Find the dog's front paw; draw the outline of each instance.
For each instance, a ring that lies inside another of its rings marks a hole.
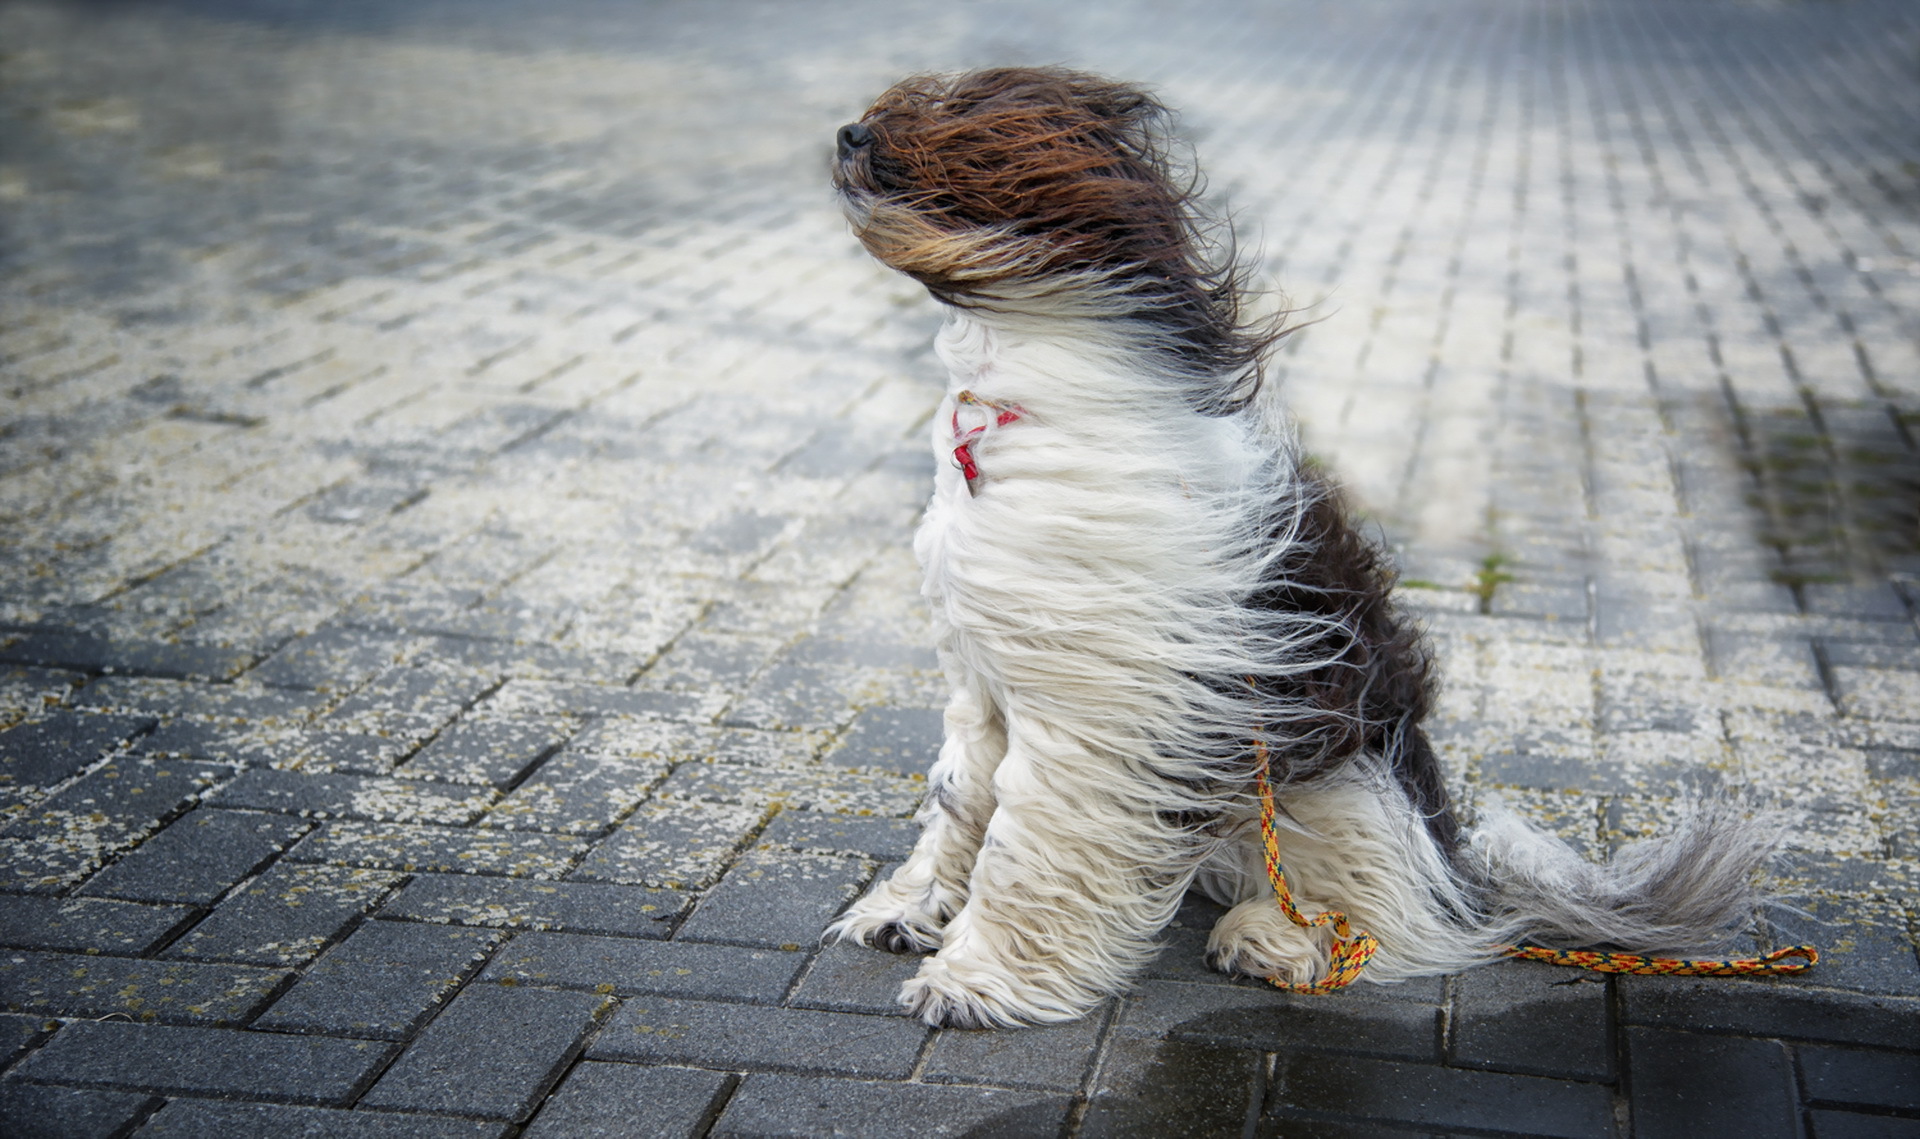
[[[937,912],[931,912],[921,904],[928,892],[903,888],[890,879],[855,903],[826,929],[823,940],[849,940],[897,954],[928,952],[938,949],[942,943],[944,921]]]
[[[1323,928],[1308,930],[1290,921],[1271,897],[1239,904],[1218,920],[1210,934],[1206,954],[1208,965],[1221,972],[1244,975],[1296,984],[1315,983],[1328,971],[1330,936]]]
[[[1030,962],[1008,963],[955,955],[951,948],[924,961],[918,974],[903,985],[900,1000],[910,1014],[933,1026],[963,1028],[1011,1027],[1069,1021],[1085,1015],[1100,999],[1100,993],[1065,977],[1053,977],[1048,969]]]

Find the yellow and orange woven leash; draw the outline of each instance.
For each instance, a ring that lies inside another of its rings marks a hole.
[[[1353,932],[1344,912],[1326,911],[1309,920],[1295,906],[1280,860],[1274,824],[1275,805],[1267,774],[1267,755],[1263,745],[1255,745],[1259,760],[1257,779],[1261,797],[1261,824],[1268,872],[1280,906],[1288,918],[1303,929],[1331,925],[1335,934],[1328,973],[1318,982],[1296,983],[1269,976],[1268,981],[1281,990],[1304,994],[1328,994],[1354,982],[1380,947],[1377,939],[1365,931]],[[1756,958],[1700,959],[1665,958],[1585,950],[1559,950],[1533,946],[1511,945],[1497,948],[1502,955],[1604,972],[1654,975],[1748,976],[1800,974],[1817,963],[1820,955],[1814,947],[1803,945],[1784,948]]]

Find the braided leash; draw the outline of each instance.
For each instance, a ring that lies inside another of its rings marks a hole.
[[[1354,982],[1380,946],[1376,938],[1364,931],[1352,933],[1345,913],[1330,910],[1310,919],[1301,914],[1294,903],[1280,860],[1274,822],[1275,808],[1267,771],[1267,754],[1264,745],[1255,744],[1259,760],[1256,777],[1261,796],[1261,827],[1268,872],[1280,906],[1288,918],[1303,929],[1330,925],[1335,933],[1328,973],[1319,982],[1299,983],[1268,977],[1269,982],[1283,991],[1314,995],[1332,993]],[[1511,945],[1497,948],[1502,955],[1601,972],[1652,975],[1738,976],[1796,975],[1818,963],[1819,953],[1813,946],[1790,946],[1756,958],[1679,959],[1585,950],[1559,950],[1533,946]]]

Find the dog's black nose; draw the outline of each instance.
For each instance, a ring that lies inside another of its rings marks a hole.
[[[871,144],[874,138],[873,132],[863,124],[856,122],[841,127],[837,133],[837,152],[842,157],[846,157],[855,151],[866,147]]]

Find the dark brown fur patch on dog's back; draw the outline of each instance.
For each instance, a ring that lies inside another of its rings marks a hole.
[[[1294,555],[1282,560],[1250,604],[1262,608],[1321,616],[1334,620],[1317,649],[1333,661],[1294,679],[1293,695],[1322,711],[1304,720],[1289,720],[1286,743],[1274,748],[1277,773],[1282,779],[1303,779],[1329,771],[1363,748],[1384,756],[1441,849],[1452,851],[1459,836],[1437,759],[1421,724],[1433,704],[1436,689],[1431,653],[1419,629],[1398,612],[1390,597],[1396,576],[1380,548],[1353,525],[1336,486],[1308,471],[1302,478],[1315,485],[1289,545]]]

